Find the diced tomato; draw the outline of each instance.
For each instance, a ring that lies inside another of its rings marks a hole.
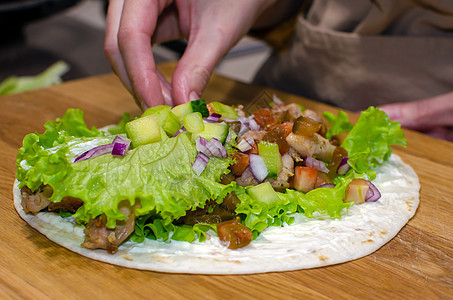
[[[264,128],[266,128],[275,123],[272,113],[272,112],[269,108],[266,108],[255,111],[253,114],[255,116],[255,120],[257,123],[259,125]]]
[[[287,122],[280,124],[282,125],[286,132],[286,136],[288,136],[292,131],[293,127],[293,123],[291,122]]]
[[[241,248],[247,246],[251,242],[253,238],[253,234],[251,230],[240,222],[238,219],[227,221],[228,222],[223,222],[217,225],[217,233],[222,244],[226,246],[230,249],[236,249]]]
[[[318,171],[315,168],[311,167],[300,166],[296,166],[295,168],[295,172],[294,177],[292,182],[293,188],[297,190],[305,193],[315,188],[315,187],[317,180],[317,175]]]
[[[238,152],[237,152],[233,154],[233,159],[234,157],[235,161],[231,166],[231,169],[236,176],[238,176],[242,175],[242,174],[249,164],[249,155],[244,153]]]
[[[348,186],[346,190],[344,202],[353,202],[356,204],[360,204],[365,202],[366,195],[369,189],[369,186],[365,179],[353,179]]]

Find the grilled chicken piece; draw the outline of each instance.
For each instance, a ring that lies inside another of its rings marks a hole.
[[[74,213],[83,205],[83,201],[80,199],[73,197],[68,196],[63,198],[60,202],[50,203],[48,207],[47,206],[48,211],[56,211],[60,210],[69,212]]]
[[[52,203],[47,199],[52,196],[53,190],[49,185],[45,185],[33,193],[31,189],[25,186],[21,189],[22,201],[21,203],[25,212],[35,214],[49,206]]]
[[[85,235],[85,240],[81,246],[90,249],[106,249],[111,254],[116,253],[120,244],[133,232],[135,223],[135,208],[139,207],[139,205],[135,205],[131,207],[128,201],[124,200],[119,204],[119,211],[126,216],[126,219],[122,221],[117,221],[116,227],[113,229],[106,228],[107,217],[103,215],[89,221],[84,231]]]
[[[297,135],[291,132],[286,139],[289,145],[293,148],[302,156],[311,156],[324,161],[329,161],[331,158],[336,147],[331,145],[329,141],[320,135],[316,133],[312,136],[308,137],[301,135]]]
[[[283,190],[290,187],[289,180],[290,177],[294,175],[294,161],[290,154],[287,153],[282,156],[282,160],[283,166],[282,171],[279,173],[277,178],[269,178],[264,180],[269,182],[273,188],[279,190]]]

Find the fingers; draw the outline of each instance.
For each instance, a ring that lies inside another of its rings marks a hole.
[[[212,1],[200,7],[184,8],[191,12],[188,15],[180,16],[181,29],[184,34],[188,34],[188,45],[175,70],[172,79],[173,100],[176,105],[184,103],[191,100],[199,99],[201,93],[207,84],[215,66],[219,61],[243,35],[251,25],[242,21],[232,22],[233,19],[239,19],[235,13],[238,9],[225,9],[225,7],[218,7]],[[227,7],[232,7],[229,3]]]
[[[132,86],[127,74],[118,45],[117,35],[121,18],[124,0],[110,0],[109,3],[106,20],[106,30],[104,44],[104,49],[105,55],[107,59],[111,65],[113,70],[123,83],[128,90],[132,93]]]
[[[424,100],[402,103],[398,103],[381,106],[380,108],[386,112],[393,121],[397,121],[401,123],[403,127],[419,130],[427,130],[438,127],[447,126],[453,126],[453,93],[450,93]]]
[[[154,33],[159,16],[168,5],[170,1],[160,0],[162,1],[144,0],[140,1],[122,0],[111,0],[109,6],[107,17],[106,36],[104,49],[107,58],[110,62],[114,71],[118,76],[126,87],[132,94],[141,107],[165,104],[172,105],[170,85],[161,74],[158,74],[154,60],[151,47],[151,39]],[[171,19],[169,14],[161,20]],[[171,29],[169,35],[173,34]],[[160,36],[163,36],[163,30]]]
[[[164,104],[164,99],[161,88],[161,84],[156,72],[156,68],[151,47],[151,37],[154,31],[160,11],[152,0],[135,1],[125,0],[124,4],[118,32],[118,43],[124,65],[134,93],[139,100],[143,101],[149,106]]]

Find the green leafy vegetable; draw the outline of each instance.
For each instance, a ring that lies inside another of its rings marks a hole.
[[[348,162],[355,171],[361,173],[367,173],[374,178],[374,173],[371,169],[385,161],[391,156],[391,145],[399,145],[406,146],[407,142],[401,129],[400,123],[391,121],[386,113],[374,107],[369,107],[366,111],[362,112],[358,121],[350,132],[341,146],[347,150],[349,155]]]
[[[125,125],[132,120],[129,113],[124,113],[120,122],[116,125],[109,128],[108,127],[108,132],[113,135],[124,134],[126,133]]]
[[[14,76],[9,77],[0,83],[0,95],[12,94],[26,91],[34,89],[41,88],[60,83],[62,83],[61,76],[69,70],[69,65],[62,61],[58,61],[43,72],[35,76],[24,76],[20,77]]]
[[[326,138],[329,139],[334,135],[337,135],[343,132],[351,131],[350,130],[354,127],[348,119],[348,115],[343,111],[339,110],[337,115],[332,114],[334,113],[328,112],[324,112],[323,115],[328,121],[329,123],[329,129],[326,134]]]

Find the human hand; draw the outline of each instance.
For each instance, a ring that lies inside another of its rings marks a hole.
[[[391,120],[400,122],[403,127],[415,130],[421,131],[435,137],[448,140],[453,142],[453,92],[452,92],[431,98],[412,102],[390,104],[379,107],[388,114]]]
[[[260,14],[277,0],[253,0],[232,2],[227,0],[144,0],[140,1],[124,0],[110,0],[107,16],[105,47],[105,53],[114,71],[134,97],[139,105],[143,107],[163,104],[176,105],[192,100],[198,99],[218,61],[246,34]],[[188,38],[188,45],[174,72],[171,86],[157,70],[152,52],[152,44],[182,38]]]

